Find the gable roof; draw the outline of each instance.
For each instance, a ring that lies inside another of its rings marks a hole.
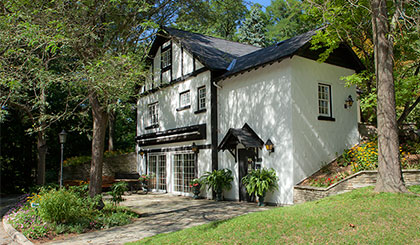
[[[168,27],[162,27],[162,29],[168,36],[173,38],[180,42],[183,47],[208,68],[214,70],[226,70],[232,60],[239,57],[261,49],[260,47],[240,43],[195,33],[180,30]],[[157,46],[153,45],[149,55],[155,52],[160,44],[160,42],[156,42]]]
[[[247,123],[245,123],[243,127],[239,129],[235,128],[230,128],[218,147],[219,151],[222,150],[231,149],[235,149],[237,144],[241,143],[243,145],[247,148],[253,147],[258,148],[259,148],[263,147],[264,143],[261,138],[257,135]]]
[[[313,30],[280,42],[273,46],[263,48],[222,39],[163,26],[162,30],[155,40],[149,53],[149,56],[153,57],[160,45],[169,38],[173,38],[177,41],[206,67],[212,70],[216,70],[221,71],[216,80],[221,80],[233,75],[270,63],[295,55],[299,55],[316,61],[323,50],[310,50],[312,37],[324,28]],[[356,70],[358,72],[365,69],[359,58],[348,45],[342,43],[338,48],[333,51],[325,62],[336,65]]]

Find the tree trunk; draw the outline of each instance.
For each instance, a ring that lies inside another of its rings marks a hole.
[[[371,0],[372,18],[372,24],[375,54],[375,68],[377,83],[377,102],[378,106],[377,110],[378,134],[378,171],[377,182],[375,188],[375,192],[408,192],[403,181],[399,156],[399,149],[398,132],[396,116],[395,95],[393,73],[393,43],[387,38],[389,34],[389,27],[385,0]]]
[[[115,128],[116,116],[116,112],[114,111],[109,114],[109,120],[108,131],[109,129],[108,136],[108,149],[109,151],[113,151],[114,149],[114,140]]]
[[[44,185],[45,183],[45,168],[46,162],[47,146],[44,129],[38,132],[37,137],[37,175],[37,179],[36,181],[37,185]]]
[[[90,174],[89,193],[90,197],[94,197],[96,195],[101,193],[102,189],[102,174],[103,160],[105,140],[108,118],[107,112],[101,106],[95,93],[93,93],[89,96],[89,100],[92,108],[93,126],[92,149],[92,156]]]

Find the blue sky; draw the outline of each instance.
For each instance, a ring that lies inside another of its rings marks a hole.
[[[269,4],[270,6],[271,0],[251,0],[248,2],[257,3],[258,3],[265,7],[267,7]]]

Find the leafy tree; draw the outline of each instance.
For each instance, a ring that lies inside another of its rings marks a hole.
[[[230,40],[235,40],[235,34],[238,28],[248,11],[243,0],[202,0],[200,1],[185,1],[180,4],[180,10],[177,18],[175,22],[175,27],[186,30],[214,36]]]
[[[266,21],[264,17],[264,13],[261,11],[262,6],[258,4],[254,4],[251,8],[250,14],[245,20],[242,25],[239,29],[238,37],[240,42],[242,42],[261,47],[265,46],[267,42],[265,37],[266,29]]]
[[[52,124],[63,116],[63,111],[53,111],[50,106],[52,94],[51,87],[58,86],[66,80],[62,72],[69,69],[67,60],[71,59],[65,52],[68,40],[63,36],[64,30],[57,22],[48,22],[49,4],[43,4],[37,1],[29,2],[10,1],[0,5],[0,88],[1,92],[0,99],[0,122],[12,107],[21,111],[30,122],[31,127],[27,130],[27,134],[35,134],[37,139],[37,184],[45,184],[45,166],[47,151],[47,130]]]
[[[20,93],[26,89],[30,90],[29,95],[36,95],[40,98],[32,104],[43,112],[42,106],[47,104],[43,99],[49,84],[45,82],[65,82],[65,88],[72,93],[71,98],[79,101],[82,106],[88,99],[91,110],[93,123],[92,140],[92,157],[89,192],[92,197],[101,191],[102,164],[105,138],[109,112],[119,107],[118,102],[129,101],[136,93],[136,83],[142,80],[142,58],[147,45],[142,44],[147,41],[156,25],[153,20],[161,20],[166,6],[173,6],[171,1],[164,0],[148,1],[120,0],[110,1],[92,1],[88,0],[76,1],[61,0],[53,1],[46,0],[29,2],[22,0],[15,0],[0,5],[2,12],[2,47],[1,52],[8,54],[8,59],[1,59],[2,69],[10,69],[2,73],[2,87],[7,93],[2,93],[2,106],[11,104],[14,90]],[[8,44],[10,38],[17,36],[13,46]],[[41,113],[38,118],[43,119],[48,117]],[[8,33],[9,28],[17,31]],[[42,81],[36,84],[27,82]],[[27,52],[33,55],[28,58]],[[22,70],[27,73],[18,74]],[[22,75],[26,75],[25,79],[21,79]]]
[[[343,40],[348,40],[353,46],[361,57],[369,61],[374,57],[374,62],[365,62],[368,70],[364,73],[350,77],[349,80],[358,82],[366,88],[371,88],[372,92],[376,92],[377,106],[379,165],[378,180],[375,191],[406,192],[402,179],[399,157],[397,124],[396,115],[395,86],[408,81],[397,76],[404,70],[397,66],[404,64],[405,69],[411,70],[419,64],[415,61],[404,61],[405,57],[409,57],[419,51],[415,48],[406,46],[407,42],[400,38],[406,34],[417,36],[418,40],[418,26],[419,14],[413,1],[389,3],[383,0],[359,1],[355,3],[337,0],[328,2],[320,1],[307,1],[312,5],[311,14],[315,14],[314,17],[330,23],[325,32],[318,35],[313,42],[319,44],[326,43],[330,46],[324,54],[324,58]],[[414,89],[414,93],[419,90],[418,83],[412,84],[406,83]],[[393,52],[401,48],[405,51],[403,56]],[[413,100],[418,94],[414,96],[406,96]],[[404,93],[412,93],[413,91],[404,90]],[[411,79],[418,75],[414,72]],[[374,97],[371,92],[369,96]]]
[[[314,22],[304,18],[304,13],[305,5],[299,0],[272,0],[270,5],[266,7],[266,12],[268,20],[267,30],[267,39],[274,43],[290,38],[315,28]]]

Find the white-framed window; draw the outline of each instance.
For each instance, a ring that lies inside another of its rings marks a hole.
[[[170,66],[171,64],[171,50],[170,48],[162,52],[161,57],[162,65],[162,69],[164,69]]]
[[[320,84],[322,83],[318,84],[318,112],[320,116],[330,117],[332,116],[331,111],[331,86],[326,84]]]
[[[198,110],[202,110],[206,108],[206,87],[204,86],[202,87],[201,87],[197,89],[198,103]]]
[[[173,176],[174,182],[174,191],[177,192],[189,193],[191,190],[190,184],[192,180],[196,177],[195,174],[196,170],[195,161],[195,153],[180,153],[178,154],[174,154],[173,158],[174,168]]]
[[[149,126],[153,125],[157,125],[158,123],[158,102],[154,102],[156,103],[149,104],[148,107],[148,118]]]
[[[185,92],[180,93],[179,98],[179,106],[180,108],[184,108],[190,106],[190,92],[188,89],[187,91],[183,91]]]

